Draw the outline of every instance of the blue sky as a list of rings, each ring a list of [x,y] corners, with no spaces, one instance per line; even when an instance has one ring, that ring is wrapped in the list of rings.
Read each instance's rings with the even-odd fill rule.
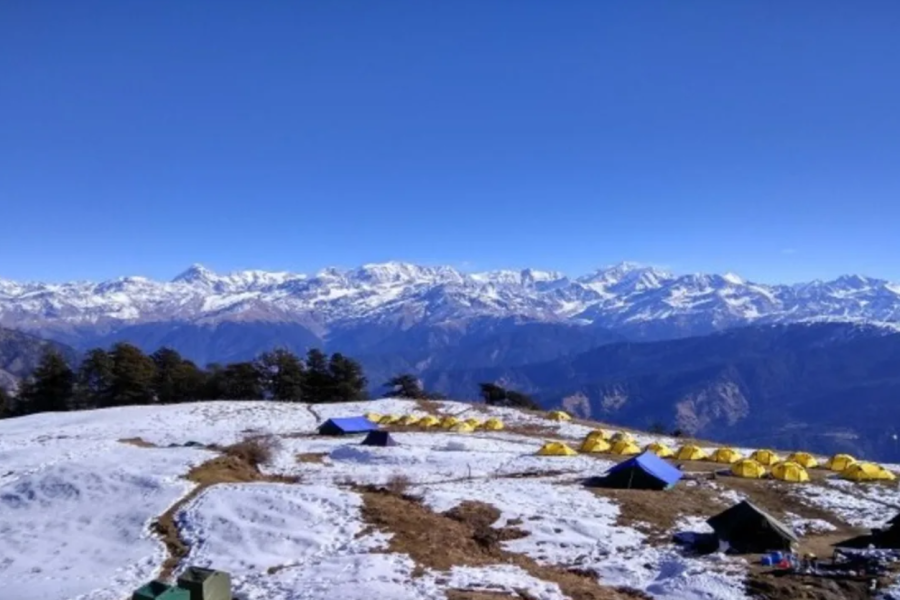
[[[792,281],[857,272],[900,280],[900,4],[895,1],[625,2],[518,0],[266,2],[8,0],[0,4],[0,215],[0,277],[32,280],[99,279],[132,273],[167,279],[197,261],[221,271],[255,268],[303,271],[396,259],[479,269],[532,266],[578,273],[623,259],[659,264],[680,272],[732,271],[760,281]]]

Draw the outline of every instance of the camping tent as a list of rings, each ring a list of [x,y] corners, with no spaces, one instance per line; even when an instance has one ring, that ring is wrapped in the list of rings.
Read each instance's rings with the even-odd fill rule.
[[[377,430],[377,426],[364,417],[360,416],[358,417],[336,418],[329,419],[318,428],[319,435],[344,435],[349,434],[364,433]]]
[[[657,441],[655,441],[646,445],[644,449],[648,451],[652,452],[661,458],[670,458],[674,456],[674,453],[669,447],[662,443]]]
[[[734,463],[731,468],[731,473],[739,477],[746,478],[752,478],[756,479],[761,478],[765,475],[766,471],[764,467],[758,462],[752,459],[743,459]]]
[[[674,457],[679,460],[687,460],[696,461],[708,458],[708,455],[699,446],[688,444],[679,448]]]
[[[743,458],[739,452],[733,448],[725,447],[718,448],[710,455],[709,460],[720,463],[732,464],[735,463]]]
[[[765,449],[760,449],[755,451],[751,454],[750,458],[762,465],[767,466],[773,465],[781,461],[781,458],[773,450]]]
[[[627,432],[622,431],[614,433],[611,437],[609,441],[616,442],[622,441],[631,442],[635,442],[634,436]]]
[[[399,420],[398,424],[407,426],[416,425],[421,419],[421,417],[414,415],[405,415]]]
[[[641,449],[637,445],[629,441],[621,440],[612,444],[611,452],[620,455],[636,455],[641,453]]]
[[[396,441],[392,438],[389,432],[385,431],[371,431],[361,443],[361,445],[374,446],[379,446],[384,447],[397,445]]]
[[[880,466],[872,463],[864,462],[858,462],[852,464],[839,475],[843,478],[852,481],[867,481],[890,480],[896,479],[894,475]]]
[[[606,440],[599,438],[587,438],[582,443],[579,450],[584,453],[603,453],[611,451],[611,444]]]
[[[474,417],[471,417],[467,419],[466,418],[465,423],[469,424],[473,429],[477,429],[477,428],[482,426],[483,422],[479,419]]]
[[[389,425],[396,424],[401,420],[401,417],[397,415],[385,415],[379,420],[379,424],[385,425]]]
[[[433,427],[439,425],[441,421],[436,416],[429,415],[422,418],[418,421],[417,425],[421,427]]]
[[[801,465],[792,461],[784,461],[772,466],[771,473],[774,478],[784,481],[797,483],[806,482],[810,480],[807,470]]]
[[[475,431],[474,427],[470,424],[466,422],[460,422],[448,428],[450,431],[458,433],[470,433]]]
[[[857,461],[854,457],[848,454],[835,454],[824,464],[827,468],[833,471],[842,472]]]
[[[454,426],[460,423],[460,421],[458,418],[451,416],[446,416],[441,420],[440,427],[445,429],[449,429]]]
[[[566,412],[557,410],[558,411],[551,411],[548,416],[551,420],[558,421],[570,421],[571,417]]]
[[[383,416],[384,415],[382,415],[378,413],[370,412],[365,414],[366,420],[367,418],[370,422],[377,423],[380,421]]]
[[[578,454],[567,445],[561,442],[552,442],[548,441],[538,450],[536,454],[542,456],[573,456]]]
[[[505,427],[501,419],[495,418],[489,418],[484,422],[483,428],[487,430],[501,430]]]
[[[586,439],[598,439],[609,440],[610,436],[609,432],[601,429],[594,429],[586,435]]]
[[[772,550],[790,550],[792,545],[797,543],[798,539],[791,529],[751,503],[745,500],[712,517],[707,521],[719,539],[726,542],[736,551],[740,553],[766,552]]]
[[[605,487],[632,489],[643,489],[660,490],[667,489],[675,485],[682,478],[682,471],[669,464],[652,452],[646,451],[638,456],[624,461],[610,468],[599,483]]]
[[[806,468],[814,468],[818,466],[818,462],[814,456],[806,452],[794,452],[785,460],[787,461],[794,462]]]

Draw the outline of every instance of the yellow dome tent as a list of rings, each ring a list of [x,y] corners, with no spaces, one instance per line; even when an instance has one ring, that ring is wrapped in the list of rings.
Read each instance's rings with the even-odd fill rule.
[[[566,444],[561,442],[552,442],[548,441],[538,450],[536,454],[542,456],[574,456],[578,454]]]
[[[781,461],[781,458],[773,450],[765,449],[758,449],[751,454],[750,458],[754,460],[758,463],[765,466],[771,466]]]
[[[406,415],[401,418],[399,422],[400,425],[404,425],[409,426],[417,424],[421,419],[421,417],[413,415]]]
[[[704,450],[698,446],[690,444],[688,444],[681,447],[676,451],[675,458],[679,460],[686,460],[697,461],[707,459],[708,456]]]
[[[612,445],[611,452],[620,455],[636,455],[641,453],[641,449],[637,445],[632,442],[624,440],[620,440]]]
[[[841,472],[845,470],[857,461],[854,457],[848,454],[834,454],[825,464],[826,467],[832,471]]]
[[[470,433],[475,431],[474,427],[470,424],[466,422],[460,422],[450,427],[450,431],[458,433]]]
[[[466,418],[465,422],[475,428],[482,427],[483,423],[480,419],[473,417],[471,417],[467,419]]]
[[[741,459],[733,464],[731,468],[731,473],[739,477],[756,479],[761,478],[766,474],[766,469],[758,461],[751,459]]]
[[[365,414],[365,418],[371,422],[374,423],[379,423],[383,415],[382,415],[378,413],[370,412]]]
[[[397,415],[385,415],[379,420],[379,424],[385,425],[389,425],[398,423],[401,419],[401,417]]]
[[[710,455],[709,460],[720,463],[732,464],[737,462],[743,458],[739,452],[733,448],[725,447],[718,448]]]
[[[615,442],[624,441],[634,443],[635,441],[634,436],[627,432],[621,431],[623,432],[616,432],[611,436],[610,441]]]
[[[432,415],[428,415],[420,419],[417,424],[418,426],[428,428],[440,425],[441,421],[440,419]]]
[[[864,481],[895,480],[896,476],[879,465],[866,462],[857,462],[852,464],[839,475],[846,480],[861,482]]]
[[[658,457],[663,458],[670,458],[674,456],[674,452],[670,448],[658,441],[653,442],[645,446],[645,451],[649,451],[655,453]]]
[[[441,420],[440,426],[444,429],[449,429],[454,426],[460,423],[460,421],[458,418],[451,416],[446,416]]]
[[[811,454],[807,452],[793,452],[784,462],[794,462],[808,469],[818,467],[818,460]]]
[[[595,429],[588,433],[585,439],[595,439],[610,440],[610,433],[602,429]]]
[[[548,416],[551,420],[558,421],[571,421],[571,416],[566,413],[567,412],[556,410],[558,411],[551,411]]]
[[[484,422],[483,428],[487,430],[501,430],[505,427],[501,419],[495,418],[489,418]]]
[[[579,450],[580,452],[587,453],[602,453],[609,452],[612,447],[608,441],[600,438],[586,438],[583,442]]]
[[[774,478],[782,481],[799,483],[802,482],[808,482],[810,479],[807,470],[801,464],[789,460],[778,463],[771,468],[771,473]]]

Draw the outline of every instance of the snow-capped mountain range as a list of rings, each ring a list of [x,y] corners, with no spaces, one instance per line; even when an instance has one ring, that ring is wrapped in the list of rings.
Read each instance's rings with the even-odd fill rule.
[[[313,275],[251,270],[222,275],[196,264],[168,282],[128,276],[104,282],[21,283],[0,279],[0,325],[41,332],[81,328],[111,330],[124,325],[161,322],[215,323],[225,321],[262,321],[299,323],[321,336],[334,326],[354,322],[394,323],[406,327],[418,324],[439,325],[481,317],[515,317],[523,320],[591,324],[653,338],[703,333],[746,324],[830,320],[891,324],[900,323],[900,284],[856,275],[792,285],[776,285],[751,282],[734,275],[677,275],[652,267],[626,262],[571,279],[562,273],[528,269],[465,274],[453,268],[391,262],[344,270],[330,268]]]

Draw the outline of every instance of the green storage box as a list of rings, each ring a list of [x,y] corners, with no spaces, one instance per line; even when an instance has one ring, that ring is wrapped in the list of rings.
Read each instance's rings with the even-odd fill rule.
[[[232,600],[232,595],[230,575],[224,572],[198,567],[190,566],[178,578],[178,586],[190,592],[190,600]]]
[[[154,580],[135,591],[132,596],[132,600],[190,600],[190,593],[185,589],[178,587],[174,587],[160,581]]]

